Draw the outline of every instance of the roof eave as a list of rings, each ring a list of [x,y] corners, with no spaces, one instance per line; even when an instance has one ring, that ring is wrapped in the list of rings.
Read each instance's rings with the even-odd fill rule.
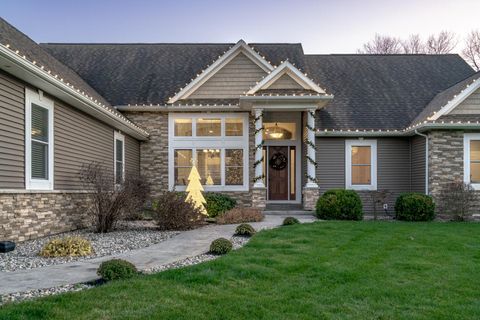
[[[138,127],[128,120],[122,118],[114,112],[100,106],[94,101],[88,98],[33,63],[13,52],[5,46],[0,45],[0,66],[2,70],[56,97],[74,107],[108,124],[117,129],[122,131],[135,138],[141,140],[146,140],[149,136],[147,132]],[[8,70],[4,67],[8,65]]]

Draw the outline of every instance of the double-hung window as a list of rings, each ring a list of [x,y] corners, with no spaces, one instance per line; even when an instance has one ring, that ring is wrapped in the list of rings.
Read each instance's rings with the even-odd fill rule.
[[[346,168],[346,189],[363,190],[376,190],[377,186],[377,144],[376,140],[345,140]]]
[[[26,189],[37,190],[53,190],[53,119],[54,105],[53,101],[43,96],[42,92],[37,92],[28,88],[26,89],[25,124],[25,181]]]
[[[199,113],[191,114],[183,113],[169,113],[169,189],[184,190],[188,182],[188,176],[194,163],[199,173],[201,183],[206,191],[241,191],[248,190],[248,113],[240,113],[203,114]]]
[[[480,133],[465,133],[464,136],[464,183],[471,184],[474,189],[480,190]]]
[[[120,184],[124,181],[125,167],[125,141],[124,137],[121,133],[115,132],[114,135],[114,168],[115,184]]]

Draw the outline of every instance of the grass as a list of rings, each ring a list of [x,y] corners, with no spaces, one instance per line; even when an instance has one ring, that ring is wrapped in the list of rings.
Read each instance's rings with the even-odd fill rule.
[[[472,319],[480,316],[480,224],[454,223],[348,222],[318,222],[307,225],[295,225],[258,233],[246,247],[214,261],[182,269],[172,270],[149,276],[139,276],[129,280],[113,282],[91,290],[49,297],[22,303],[6,305],[0,308],[0,319],[255,319]]]

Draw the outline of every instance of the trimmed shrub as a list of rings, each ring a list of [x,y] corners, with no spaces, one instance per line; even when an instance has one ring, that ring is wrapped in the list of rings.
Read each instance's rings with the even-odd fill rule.
[[[253,236],[256,232],[256,230],[249,224],[244,223],[237,226],[235,233],[235,235],[240,236],[245,236],[249,237]]]
[[[395,205],[395,209],[396,219],[400,220],[409,221],[430,221],[434,219],[435,215],[435,205],[431,196],[426,195],[419,193],[402,193],[397,199]]]
[[[353,190],[333,189],[325,192],[318,200],[316,206],[316,215],[319,219],[330,220],[363,220],[363,213],[362,202],[358,194]]]
[[[213,241],[210,246],[210,253],[218,255],[222,255],[227,253],[231,251],[233,247],[232,243],[228,239],[222,238],[218,238]]]
[[[186,230],[191,229],[203,223],[203,219],[202,214],[198,208],[191,202],[186,200],[186,193],[182,193],[173,191],[165,191],[164,193],[152,202],[152,215],[161,230]]]
[[[233,224],[251,222],[258,222],[263,221],[264,215],[260,209],[256,208],[234,208],[220,215],[216,219],[217,224]]]
[[[300,223],[298,219],[294,217],[286,217],[283,222],[283,224],[284,226],[298,224]]]
[[[102,262],[97,271],[97,274],[105,280],[109,281],[113,280],[126,279],[130,278],[137,274],[137,270],[135,266],[131,263],[125,260],[119,259],[113,259],[106,261]]]
[[[209,217],[215,217],[229,210],[234,208],[236,204],[236,200],[227,195],[219,193],[215,193],[209,192],[211,193],[206,193],[204,197],[206,201],[206,205],[205,206]]]
[[[42,249],[39,254],[44,257],[68,257],[87,256],[92,254],[93,250],[90,241],[80,237],[67,237],[63,238],[56,238],[49,241]]]

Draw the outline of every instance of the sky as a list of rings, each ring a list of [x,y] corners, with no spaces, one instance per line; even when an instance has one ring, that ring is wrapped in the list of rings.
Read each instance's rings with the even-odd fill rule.
[[[240,39],[250,42],[279,42],[302,43],[305,53],[353,53],[377,33],[406,38],[411,34],[417,33],[424,37],[442,30],[454,31],[458,36],[457,52],[461,50],[464,36],[473,29],[480,29],[480,0],[333,0],[329,1],[317,0],[245,0],[241,1],[217,0],[156,0],[21,0],[0,0],[0,16],[37,42],[148,42],[152,43],[165,42],[236,42]]]

